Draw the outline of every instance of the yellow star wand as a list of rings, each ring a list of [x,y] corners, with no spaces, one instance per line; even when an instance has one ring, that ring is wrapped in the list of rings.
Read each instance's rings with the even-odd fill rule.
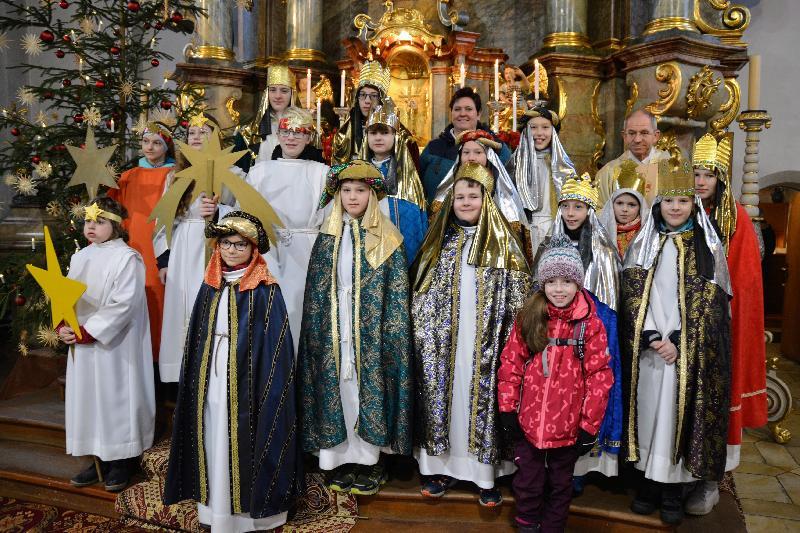
[[[153,209],[148,221],[157,220],[154,231],[158,232],[161,227],[165,227],[167,242],[170,246],[175,215],[181,199],[193,183],[191,204],[204,192],[209,198],[219,195],[223,185],[233,194],[242,209],[260,219],[269,238],[274,244],[278,240],[273,226],[284,227],[274,210],[258,191],[229,169],[247,150],[232,152],[233,147],[221,148],[220,136],[213,130],[210,136],[201,149],[195,149],[180,141],[175,141],[182,153],[192,166],[175,173],[175,180]]]
[[[50,301],[53,328],[63,321],[73,329],[77,338],[81,339],[80,327],[74,306],[88,287],[84,283],[65,277],[62,273],[50,234],[49,228],[45,225],[44,230],[47,270],[29,264],[25,265]]]

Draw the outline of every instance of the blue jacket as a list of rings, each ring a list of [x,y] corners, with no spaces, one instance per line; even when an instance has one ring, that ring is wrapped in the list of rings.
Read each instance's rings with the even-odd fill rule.
[[[609,397],[605,415],[598,436],[598,442],[602,451],[617,454],[619,450],[622,433],[623,418],[621,360],[617,328],[617,313],[592,294],[597,314],[603,323],[606,329],[610,359],[609,364],[614,376],[614,383],[609,393]]]
[[[430,205],[434,198],[439,185],[453,165],[458,155],[458,147],[451,132],[453,127],[450,123],[437,139],[432,140],[425,148],[420,157],[420,176],[428,204]],[[511,150],[502,142],[502,148],[498,155],[503,164],[506,164],[511,157]],[[487,125],[479,123],[477,128],[490,131]]]

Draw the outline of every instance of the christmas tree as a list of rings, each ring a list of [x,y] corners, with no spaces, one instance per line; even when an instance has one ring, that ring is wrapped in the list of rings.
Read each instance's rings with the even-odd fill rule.
[[[163,86],[150,86],[146,79],[148,73],[173,58],[159,50],[160,35],[165,31],[193,32],[193,19],[204,14],[192,0],[28,0],[0,0],[0,51],[24,57],[17,67],[25,70],[33,82],[18,88],[15,102],[5,102],[0,113],[0,129],[8,140],[0,145],[0,168],[6,184],[16,191],[12,205],[43,207],[52,221],[48,222],[60,263],[68,266],[70,255],[84,244],[82,233],[83,209],[91,194],[103,192],[119,171],[135,165],[142,135],[147,121],[159,121],[173,128],[187,128],[189,117],[199,112],[200,96],[189,87],[169,88],[165,77]],[[58,346],[57,336],[51,326],[47,301],[25,268],[25,263],[44,265],[43,243],[32,243],[33,250],[0,255],[0,316],[5,316],[11,307],[13,329],[23,356],[32,346]],[[18,42],[11,40],[11,31],[23,35]],[[46,58],[51,53],[58,61]]]

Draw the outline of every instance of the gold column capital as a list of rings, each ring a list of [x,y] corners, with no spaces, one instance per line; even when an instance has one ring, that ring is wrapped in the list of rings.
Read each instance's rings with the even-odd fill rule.
[[[684,17],[662,17],[650,21],[646,26],[642,34],[643,35],[650,35],[661,31],[674,30],[688,31],[696,33],[700,33],[692,20]]]
[[[233,50],[222,46],[208,45],[202,45],[194,48],[192,55],[194,58],[203,59],[211,59],[229,61],[235,60],[235,54]]]
[[[542,44],[543,48],[566,47],[571,47],[590,48],[590,43],[588,38],[585,34],[578,32],[559,32],[546,35]]]
[[[285,60],[289,61],[293,60],[300,61],[325,62],[326,58],[325,54],[318,50],[306,48],[293,48],[286,51],[283,56]]]

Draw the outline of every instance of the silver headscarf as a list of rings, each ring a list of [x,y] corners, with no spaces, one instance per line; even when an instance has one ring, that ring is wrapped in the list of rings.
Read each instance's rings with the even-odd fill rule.
[[[591,235],[591,245],[592,259],[588,266],[585,266],[584,287],[597,297],[601,301],[616,311],[618,307],[619,281],[622,266],[615,242],[608,234],[605,228],[600,222],[593,208],[589,207],[586,223],[590,223]],[[545,242],[563,234],[568,239],[560,209],[558,209],[547,238]],[[535,262],[538,263],[538,256],[545,245],[543,242]]]
[[[494,195],[495,203],[507,222],[512,224],[516,222],[522,227],[527,227],[527,221],[522,202],[510,176],[494,149],[485,145],[488,165],[496,179]],[[451,168],[438,186],[433,202],[441,204],[454,184],[454,175],[460,160],[460,153]]]
[[[552,138],[548,151],[536,152],[534,140],[529,127],[526,125],[522,131],[518,147],[509,163],[509,171],[514,174],[515,183],[524,208],[534,212],[540,209],[543,202],[548,202],[549,198],[544,198],[545,180],[552,179],[552,183],[555,188],[555,198],[559,197],[562,186],[569,177],[578,175],[574,165],[563,147],[555,128],[552,129]],[[537,158],[545,157],[549,151],[550,157],[549,175],[542,175],[542,166],[537,165]]]
[[[714,260],[714,273],[712,281],[725,291],[728,295],[732,295],[731,283],[724,248],[712,224],[703,207],[699,196],[694,195],[695,213],[694,218],[695,224],[702,228],[706,245],[711,252]],[[653,267],[655,261],[660,251],[659,229],[656,224],[655,217],[650,216],[641,230],[629,247],[625,258],[623,270],[635,267],[639,267],[648,270]],[[653,208],[659,205],[664,197],[658,196],[654,199]]]
[[[613,205],[614,201],[622,194],[629,194],[633,196],[638,200],[640,208],[639,211],[639,216],[641,220],[641,228],[643,228],[650,217],[650,209],[646,200],[640,192],[635,189],[627,188],[615,190],[609,199],[600,211],[598,218],[603,225],[610,237],[615,241],[617,234],[617,224],[614,212]]]

